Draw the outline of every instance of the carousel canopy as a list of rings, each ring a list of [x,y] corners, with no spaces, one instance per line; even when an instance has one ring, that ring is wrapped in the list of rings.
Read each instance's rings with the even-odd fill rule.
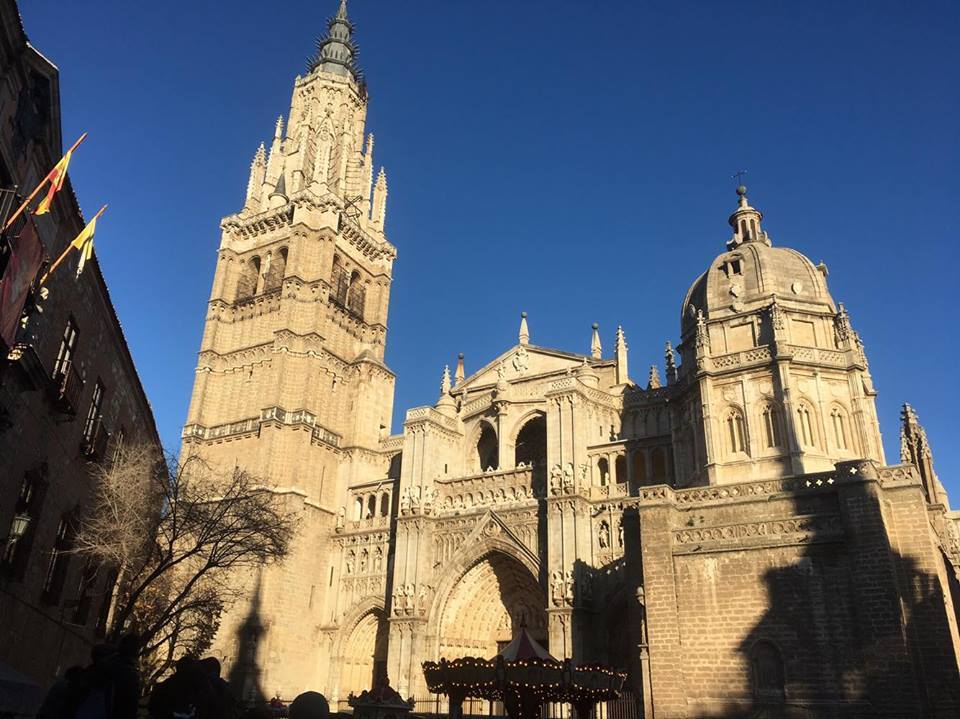
[[[521,628],[517,635],[498,655],[505,661],[516,661],[534,659],[538,659],[556,662],[558,661],[548,653],[549,652],[533,639],[525,628]]]

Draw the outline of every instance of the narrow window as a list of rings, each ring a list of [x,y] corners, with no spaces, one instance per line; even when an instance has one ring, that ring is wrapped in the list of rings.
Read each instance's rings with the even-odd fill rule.
[[[372,518],[376,516],[376,496],[371,494],[368,498],[367,507],[367,513],[366,518],[368,519]]]
[[[39,502],[38,482],[28,475],[22,480],[15,508],[15,514],[11,521],[3,547],[2,560],[2,567],[18,578],[22,578],[31,541],[38,514]]]
[[[95,626],[95,631],[98,637],[106,635],[110,618],[110,613],[112,606],[115,587],[118,576],[117,570],[111,569],[108,574],[106,579]]]
[[[782,443],[781,417],[779,409],[772,405],[767,405],[764,410],[763,415],[766,445],[769,448],[781,447]]]
[[[42,587],[42,599],[46,604],[55,605],[59,603],[69,564],[70,552],[72,541],[72,518],[68,515],[64,515],[59,522],[47,569]]]
[[[741,453],[745,452],[745,428],[742,414],[737,410],[731,410],[726,417],[729,446],[732,453]]]
[[[104,387],[101,381],[98,379],[94,387],[91,402],[86,419],[83,432],[83,439],[85,443],[91,443],[100,427],[102,416],[102,406],[104,391]]]
[[[622,455],[618,455],[615,461],[615,466],[616,482],[620,484],[627,482],[627,466],[625,457]]]
[[[53,376],[58,377],[62,376],[66,373],[73,358],[76,347],[78,332],[77,325],[71,316],[67,321],[58,352],[56,361],[54,365]]]
[[[597,468],[600,482],[600,486],[607,486],[609,482],[609,464],[607,458],[601,457],[597,463]]]
[[[844,413],[838,408],[834,408],[831,413],[834,432],[835,443],[837,448],[843,450],[849,449],[848,448]]]
[[[390,495],[387,493],[382,493],[380,500],[380,516],[387,516],[389,513],[389,507]]]
[[[800,438],[803,445],[808,447],[814,445],[814,438],[812,425],[809,408],[802,403],[797,409]]]
[[[93,558],[88,558],[84,564],[77,590],[77,596],[70,623],[81,626],[85,626],[88,620],[93,597],[92,592],[98,576],[98,568]]]

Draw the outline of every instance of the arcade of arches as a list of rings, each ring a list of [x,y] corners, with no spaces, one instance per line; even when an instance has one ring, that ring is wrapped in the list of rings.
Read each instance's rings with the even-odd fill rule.
[[[546,644],[547,636],[546,599],[536,579],[525,566],[515,559],[499,552],[492,552],[471,567],[456,584],[443,608],[439,624],[439,655],[449,659],[466,656],[492,657],[510,641],[521,626],[525,626],[536,640]]]

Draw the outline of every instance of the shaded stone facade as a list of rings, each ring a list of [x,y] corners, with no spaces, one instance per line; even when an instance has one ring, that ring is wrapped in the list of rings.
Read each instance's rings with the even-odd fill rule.
[[[609,355],[595,326],[588,355],[536,346],[524,314],[516,344],[467,377],[462,357],[452,376],[445,368],[437,404],[408,410],[401,435],[388,435],[394,377],[383,361],[394,246],[385,237],[386,175],[374,175],[372,135],[364,139],[367,90],[355,65],[350,23],[343,2],[307,74],[295,81],[290,115],[254,156],[245,207],[222,222],[222,237],[183,451],[259,473],[303,517],[297,546],[288,561],[247,578],[251,598],[225,617],[216,648],[247,696],[318,689],[337,704],[387,675],[403,696],[425,694],[421,661],[469,655],[492,656],[523,625],[555,655],[608,662],[625,668],[648,717],[732,716],[764,704],[822,715],[950,716],[957,703],[956,528],[915,415],[905,417],[903,464],[885,464],[867,355],[845,309],[829,296],[826,268],[772,242],[742,187],[729,222],[734,234],[682,301],[679,358],[668,344],[663,375],[653,366],[643,384],[630,379],[626,338],[619,328]]]
[[[113,574],[69,553],[72,534],[91,497],[90,465],[110,462],[123,443],[160,445],[154,420],[95,256],[78,278],[76,252],[45,284],[50,294],[17,333],[12,347],[0,346],[0,634],[0,664],[9,666],[44,687],[70,666],[88,662],[91,646],[102,640],[113,587]],[[58,68],[28,43],[15,2],[0,0],[0,78],[0,196],[36,186],[62,156],[61,140]],[[32,219],[48,259],[57,257],[85,225],[68,177],[49,214]],[[81,150],[76,161],[85,161]]]

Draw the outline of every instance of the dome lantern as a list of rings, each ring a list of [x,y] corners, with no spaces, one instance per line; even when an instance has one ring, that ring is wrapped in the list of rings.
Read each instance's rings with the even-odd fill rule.
[[[772,245],[770,239],[762,229],[761,224],[763,215],[760,211],[750,206],[746,193],[745,185],[739,185],[736,191],[738,198],[738,207],[728,220],[734,231],[733,237],[727,243],[728,249],[733,249],[746,242],[760,242],[768,246]]]

